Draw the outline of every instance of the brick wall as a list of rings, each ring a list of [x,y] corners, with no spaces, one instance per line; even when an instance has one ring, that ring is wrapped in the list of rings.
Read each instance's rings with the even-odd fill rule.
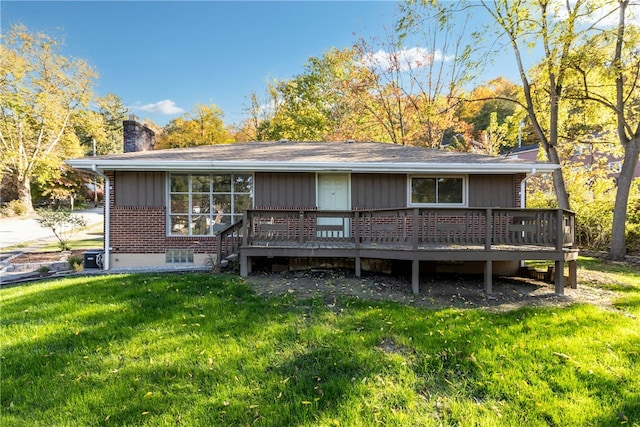
[[[135,120],[125,120],[123,123],[124,144],[123,149],[125,153],[129,152],[146,151],[153,150],[155,143],[155,134],[151,129]]]
[[[184,248],[193,249],[195,254],[208,254],[216,251],[216,237],[212,236],[203,237],[171,236],[166,235],[166,207],[126,206],[115,206],[114,175],[112,171],[105,174],[111,179],[110,204],[110,217],[111,221],[110,234],[110,245],[112,254],[123,253],[155,254],[164,253],[165,249],[176,248]]]

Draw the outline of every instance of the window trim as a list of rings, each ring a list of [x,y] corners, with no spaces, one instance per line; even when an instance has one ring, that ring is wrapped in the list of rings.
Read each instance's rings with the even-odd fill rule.
[[[189,224],[193,222],[191,219],[194,215],[198,216],[202,216],[203,214],[193,212],[192,209],[193,198],[194,194],[208,194],[211,200],[212,195],[217,194],[229,195],[231,206],[231,212],[228,214],[225,213],[225,217],[232,218],[234,214],[233,210],[236,195],[248,195],[251,200],[251,208],[253,208],[255,203],[255,174],[251,172],[211,171],[172,171],[166,174],[166,199],[165,232],[167,237],[215,237],[219,233],[212,229],[212,225],[208,226],[211,234],[193,234],[190,226],[187,234],[176,234],[171,232],[172,216],[187,216]],[[215,193],[210,186],[209,193],[193,192],[191,177],[194,175],[208,175],[212,177],[215,175],[231,175],[231,188],[229,192]],[[171,198],[172,194],[183,194],[187,196],[188,212],[171,214]],[[177,192],[173,193],[171,190],[171,179],[173,175],[188,175],[188,190],[185,192]],[[251,191],[248,193],[234,191],[234,178],[239,175],[246,175],[251,176]],[[209,217],[215,216],[213,212],[208,212]]]
[[[408,175],[407,180],[407,202],[409,207],[468,207],[468,190],[469,186],[468,184],[469,176],[457,174],[453,175],[441,174],[419,174],[417,175]],[[462,203],[412,203],[413,178],[433,178],[437,179],[444,178],[458,178],[462,180]]]

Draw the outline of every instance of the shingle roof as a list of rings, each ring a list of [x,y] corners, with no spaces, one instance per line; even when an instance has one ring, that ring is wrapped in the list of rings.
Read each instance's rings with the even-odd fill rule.
[[[513,166],[517,169],[528,168],[534,165],[555,168],[555,165],[528,161],[521,159],[455,152],[446,150],[370,142],[305,142],[280,141],[276,142],[249,142],[127,153],[83,158],[67,161],[72,166],[83,169],[96,165],[104,169],[136,169],[136,165],[146,169],[154,167],[158,169],[175,168],[180,165],[190,168],[204,166],[215,168],[230,165],[256,166],[256,170],[288,170],[290,165],[300,171],[304,164],[310,170],[315,166],[331,166],[348,165],[359,167],[366,165],[375,171],[377,165],[388,170],[402,165],[421,168],[427,165],[457,165],[458,170],[466,165],[506,167]]]

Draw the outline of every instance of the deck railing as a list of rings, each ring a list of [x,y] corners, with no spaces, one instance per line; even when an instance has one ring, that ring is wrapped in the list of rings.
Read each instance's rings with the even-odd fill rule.
[[[555,209],[452,208],[407,208],[398,209],[335,211],[305,210],[249,210],[244,213],[242,232],[243,245],[257,245],[302,244],[312,242],[352,243],[356,246],[369,245],[393,245],[416,249],[422,245],[482,245],[488,250],[494,245],[538,246],[553,247],[559,250],[574,245],[575,216],[573,212]]]

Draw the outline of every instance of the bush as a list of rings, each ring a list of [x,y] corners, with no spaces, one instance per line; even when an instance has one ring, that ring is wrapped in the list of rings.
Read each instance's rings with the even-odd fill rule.
[[[70,268],[77,272],[82,271],[84,268],[84,260],[82,256],[70,256],[67,261],[68,261]]]
[[[36,220],[41,226],[50,229],[54,234],[58,240],[58,245],[61,251],[71,250],[69,245],[70,235],[86,225],[86,220],[80,216],[74,215],[69,210],[59,210],[55,211],[43,209],[39,209],[37,212],[39,216]]]
[[[22,200],[12,200],[5,205],[0,211],[1,216],[9,217],[14,216],[20,216],[26,214],[28,211],[27,207]]]

